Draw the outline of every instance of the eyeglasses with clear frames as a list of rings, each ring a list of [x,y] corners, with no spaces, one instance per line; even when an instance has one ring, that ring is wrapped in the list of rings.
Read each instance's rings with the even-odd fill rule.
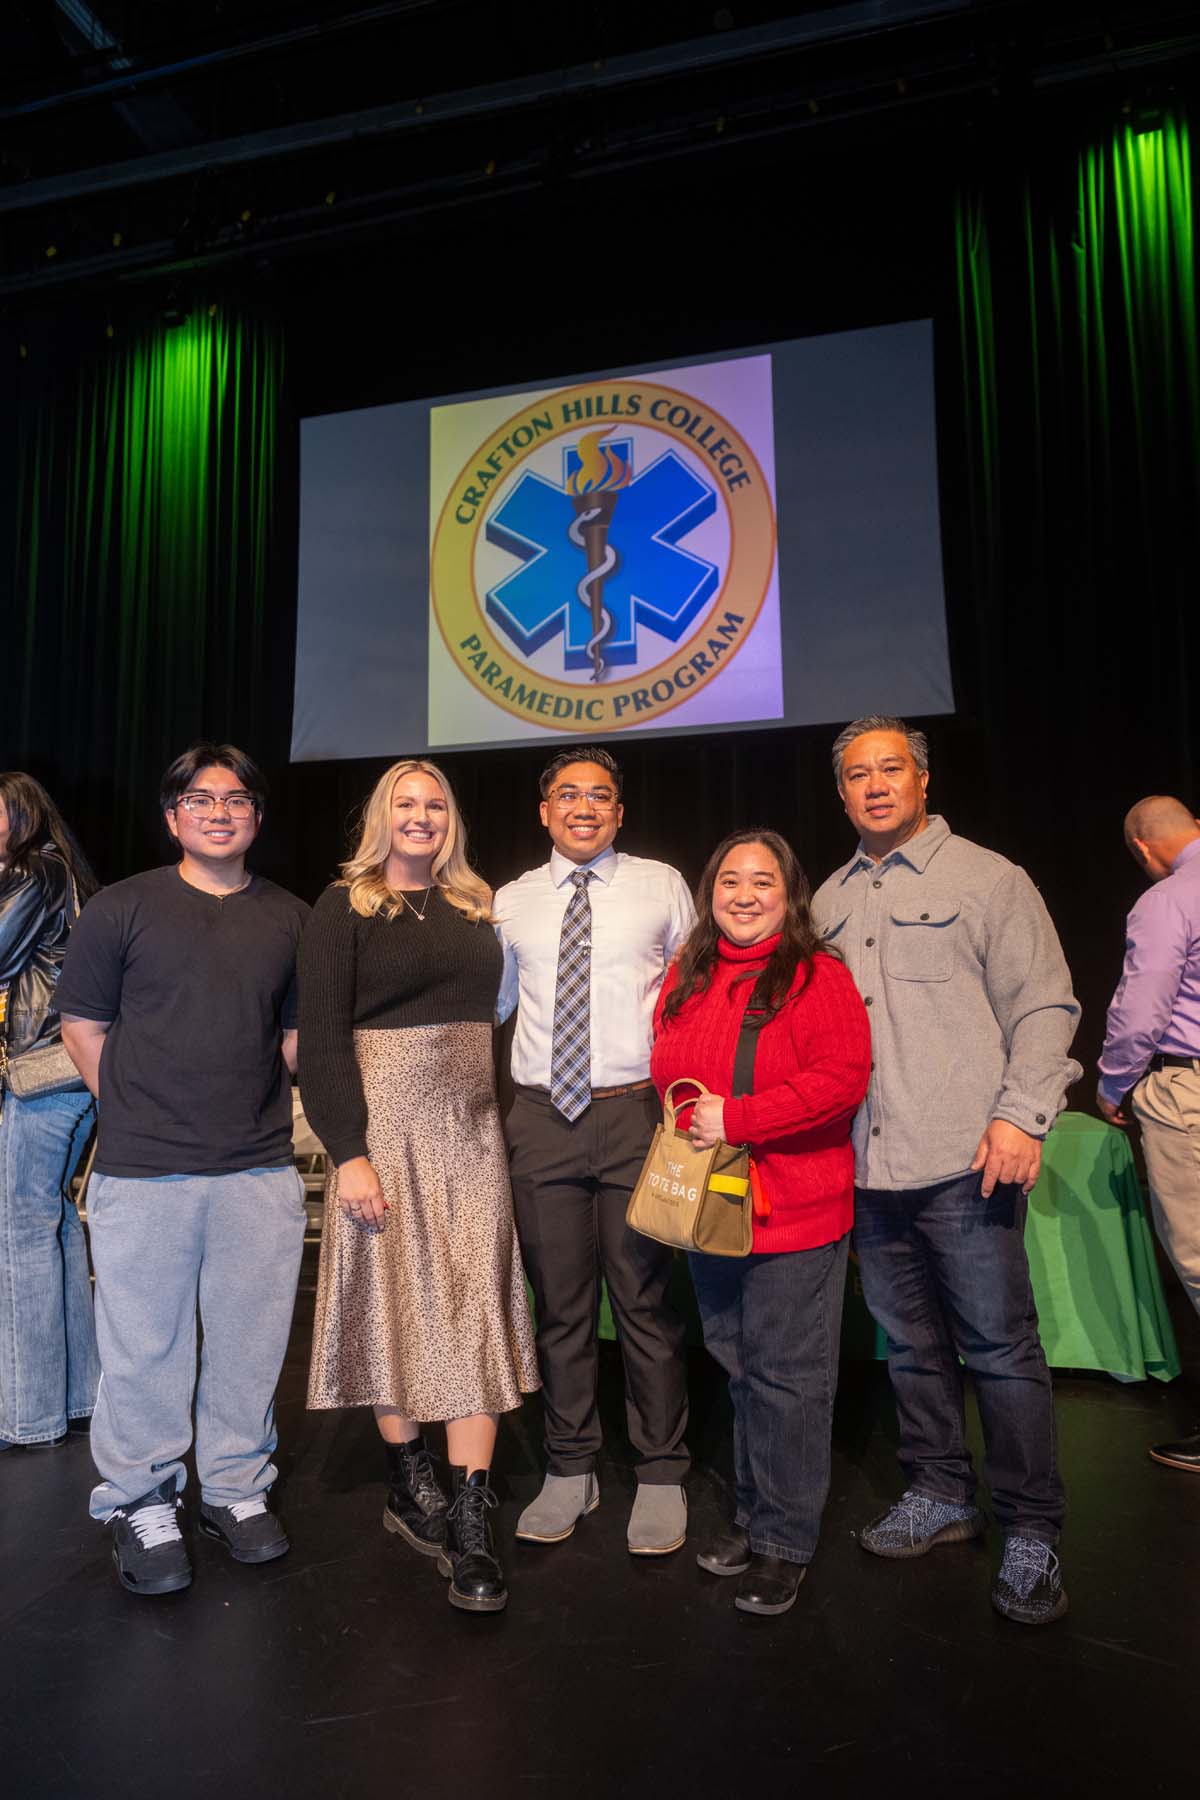
[[[192,817],[206,818],[211,816],[218,804],[234,819],[245,819],[256,811],[256,804],[252,796],[245,793],[217,796],[200,789],[181,795],[179,803]]]
[[[572,786],[565,786],[554,790],[550,797],[559,809],[568,810],[578,805],[585,800],[596,810],[601,812],[611,810],[617,803],[617,795],[611,788],[580,789]]]

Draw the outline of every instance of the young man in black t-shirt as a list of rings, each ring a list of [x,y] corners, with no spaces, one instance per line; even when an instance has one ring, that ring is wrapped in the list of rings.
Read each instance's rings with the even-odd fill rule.
[[[289,1539],[266,1502],[275,1474],[273,1397],[288,1338],[304,1234],[303,1188],[292,1159],[290,1071],[296,1060],[295,956],[308,907],[245,868],[245,856],[261,825],[266,784],[253,762],[234,746],[200,744],[175,761],[163,777],[160,805],[181,860],[104,889],[87,904],[72,937],[58,992],[65,1045],[100,1105],[99,1139],[88,1203],[102,1377],[90,1441],[101,1480],[91,1495],[92,1516],[113,1526],[113,1556],[122,1585],[136,1593],[161,1594],[187,1586],[193,1574],[178,1522],[195,1398],[195,1448],[202,1495],[197,1523],[242,1562],[264,1562],[286,1553]],[[201,1367],[196,1380],[197,1307],[204,1331]]]

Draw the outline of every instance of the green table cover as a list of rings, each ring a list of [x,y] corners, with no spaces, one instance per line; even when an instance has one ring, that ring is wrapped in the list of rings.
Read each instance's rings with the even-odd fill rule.
[[[1043,1344],[1051,1367],[1103,1370],[1128,1379],[1172,1379],[1180,1373],[1180,1364],[1130,1144],[1125,1133],[1089,1115],[1062,1113],[1046,1143],[1041,1176],[1030,1196],[1026,1243]]]
[[[1040,1180],[1030,1195],[1026,1243],[1044,1350],[1052,1367],[1100,1370],[1128,1379],[1172,1379],[1181,1372],[1130,1144],[1124,1133],[1088,1115],[1067,1112],[1061,1115],[1045,1144]],[[886,1341],[865,1307],[856,1261],[850,1257],[842,1336],[842,1354],[852,1359],[884,1358]],[[684,1257],[678,1256],[673,1274],[672,1300],[687,1319],[689,1341],[700,1342],[699,1320]],[[607,1292],[601,1292],[601,1336],[615,1336]]]

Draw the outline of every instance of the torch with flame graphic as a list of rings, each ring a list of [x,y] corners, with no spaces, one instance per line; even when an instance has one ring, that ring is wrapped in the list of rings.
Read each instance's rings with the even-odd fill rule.
[[[617,556],[607,538],[618,493],[631,480],[631,465],[601,441],[613,427],[604,430],[585,434],[578,446],[579,467],[567,478],[567,491],[571,494],[576,515],[567,532],[571,542],[585,551],[588,570],[576,586],[576,598],[590,610],[592,634],[586,648],[593,665],[591,680],[598,683],[607,671],[601,647],[614,628],[612,616],[602,603],[602,592],[605,581],[617,565]]]

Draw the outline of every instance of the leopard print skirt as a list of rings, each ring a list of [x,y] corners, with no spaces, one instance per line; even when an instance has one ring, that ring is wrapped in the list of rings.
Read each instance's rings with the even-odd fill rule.
[[[523,1274],[516,1239],[505,1149],[496,1099],[491,1025],[463,1022],[412,1028],[355,1030],[354,1043],[368,1111],[368,1153],[390,1207],[381,1233],[359,1226],[337,1207],[337,1169],[327,1178],[308,1398],[310,1409],[388,1404],[415,1421],[432,1422],[515,1409],[540,1384]]]

